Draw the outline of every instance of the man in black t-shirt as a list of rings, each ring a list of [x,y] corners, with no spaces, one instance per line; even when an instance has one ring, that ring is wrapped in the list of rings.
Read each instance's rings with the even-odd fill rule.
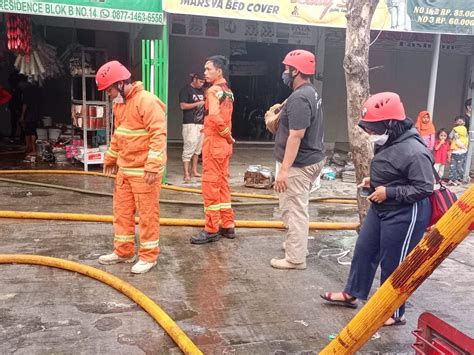
[[[275,183],[275,189],[279,194],[279,203],[283,221],[288,230],[284,245],[285,253],[285,259],[271,259],[271,266],[280,269],[306,269],[307,246],[309,223],[309,196],[312,187],[320,173],[325,161],[325,151],[323,141],[324,126],[321,99],[309,79],[316,73],[316,59],[313,53],[303,50],[295,50],[287,54],[283,62],[285,69],[282,75],[283,82],[294,91],[288,98],[280,114],[280,123],[276,132],[274,153],[279,169]]]
[[[203,135],[201,131],[203,127],[204,117],[204,92],[203,88],[204,82],[204,78],[197,74],[190,74],[191,79],[191,83],[187,85],[180,91],[179,96],[180,107],[183,111],[183,127],[182,132],[184,144],[182,158],[184,169],[184,182],[190,182],[192,176],[197,177],[201,176],[197,169],[198,163],[198,159],[202,149]]]

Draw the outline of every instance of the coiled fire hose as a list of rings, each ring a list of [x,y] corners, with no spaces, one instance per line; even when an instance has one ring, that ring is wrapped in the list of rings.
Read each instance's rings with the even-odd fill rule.
[[[34,255],[23,255],[19,254],[9,255],[0,255],[0,264],[25,264],[46,266],[76,272],[97,280],[114,288],[131,299],[144,309],[166,332],[185,354],[199,355],[203,353],[197,347],[159,305],[135,287],[119,278],[108,273],[93,267],[64,259]]]

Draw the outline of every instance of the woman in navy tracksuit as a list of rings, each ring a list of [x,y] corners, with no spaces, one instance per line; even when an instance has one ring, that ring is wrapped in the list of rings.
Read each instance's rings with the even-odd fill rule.
[[[381,265],[381,284],[387,279],[415,246],[419,243],[429,223],[431,215],[431,205],[428,197],[432,194],[434,182],[432,156],[414,127],[411,119],[406,117],[403,105],[398,95],[393,93],[381,93],[370,97],[364,105],[359,126],[370,135],[370,140],[375,143],[374,154],[370,169],[370,178],[366,178],[359,187],[369,189],[369,199],[372,203],[361,229],[355,248],[350,272],[344,292],[328,292],[320,296],[328,302],[356,308],[358,299],[367,300],[378,265]],[[405,308],[403,304],[384,325],[401,325],[406,323],[404,316]]]

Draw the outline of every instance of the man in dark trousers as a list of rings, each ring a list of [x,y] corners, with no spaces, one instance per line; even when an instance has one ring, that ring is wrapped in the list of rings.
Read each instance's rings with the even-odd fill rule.
[[[20,139],[24,139],[24,132],[21,126],[19,126],[19,122],[21,117],[22,109],[22,93],[21,88],[22,83],[26,82],[26,77],[22,75],[15,71],[10,74],[8,79],[11,93],[12,97],[8,104],[9,109],[10,113],[10,124],[11,128],[10,133],[10,142],[14,143],[16,139],[18,128],[20,128]]]
[[[25,132],[26,146],[26,158],[28,159],[36,155],[36,130],[38,126],[38,122],[40,117],[41,89],[34,83],[23,83],[22,88],[22,110],[20,120],[20,124],[23,128]]]

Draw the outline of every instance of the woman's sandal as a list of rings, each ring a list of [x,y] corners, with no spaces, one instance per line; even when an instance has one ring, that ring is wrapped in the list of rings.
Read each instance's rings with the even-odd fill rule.
[[[336,300],[332,298],[332,292],[327,292],[323,295],[319,296],[330,303],[339,305],[356,309],[358,306],[357,302],[354,302],[357,298],[350,295],[345,292],[342,292],[342,293],[344,300]]]
[[[400,318],[402,317],[398,317],[396,318],[393,317],[389,318],[394,320],[394,323],[388,324],[384,324],[385,327],[395,326],[399,326],[407,324],[406,323],[406,319]]]

